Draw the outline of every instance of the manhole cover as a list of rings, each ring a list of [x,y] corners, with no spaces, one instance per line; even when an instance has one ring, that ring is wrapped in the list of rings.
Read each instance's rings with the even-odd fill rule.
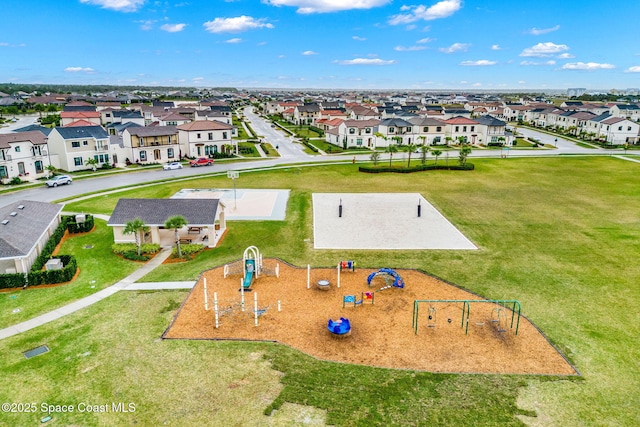
[[[38,355],[45,353],[49,351],[49,349],[47,345],[43,345],[30,350],[23,353],[26,359],[27,358],[31,358]]]

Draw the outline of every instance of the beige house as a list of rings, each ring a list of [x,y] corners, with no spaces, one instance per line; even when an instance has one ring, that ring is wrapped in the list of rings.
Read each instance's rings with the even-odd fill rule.
[[[175,242],[175,230],[165,228],[164,224],[169,218],[179,215],[185,218],[187,225],[178,231],[178,237],[182,243],[199,243],[211,248],[215,247],[226,230],[226,223],[224,211],[225,207],[218,199],[134,199],[122,198],[118,202],[107,224],[113,229],[115,243],[128,243],[135,242],[135,235],[123,233],[127,223],[137,218],[141,219],[150,230],[143,236],[142,243],[155,243],[164,246],[173,246]]]
[[[142,164],[153,163],[163,163],[181,160],[180,159],[183,153],[179,143],[177,126],[148,126],[146,127],[130,127],[124,130],[122,134],[122,143],[123,147],[120,161],[128,159],[130,163],[138,163]]]
[[[216,153],[223,152],[226,146],[233,145],[233,150],[237,155],[238,149],[237,144],[232,139],[233,126],[216,120],[198,120],[178,126],[180,144],[183,150],[183,155],[190,157],[197,157],[208,156],[213,157]]]

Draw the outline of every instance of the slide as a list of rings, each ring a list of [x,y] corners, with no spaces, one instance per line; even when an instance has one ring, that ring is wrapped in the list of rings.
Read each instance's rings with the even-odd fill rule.
[[[255,264],[255,260],[251,259],[250,259],[246,261],[245,268],[245,274],[244,279],[243,286],[245,289],[250,288],[254,275]]]

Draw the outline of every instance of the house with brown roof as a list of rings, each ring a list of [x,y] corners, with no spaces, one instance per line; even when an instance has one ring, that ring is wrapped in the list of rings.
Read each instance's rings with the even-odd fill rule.
[[[127,223],[137,218],[141,219],[150,230],[142,236],[142,243],[154,243],[164,246],[173,246],[175,242],[175,230],[165,228],[164,224],[170,218],[178,215],[185,218],[187,225],[178,231],[178,238],[183,242],[199,243],[211,248],[215,247],[226,230],[225,207],[218,199],[140,199],[121,198],[118,202],[107,224],[113,229],[115,243],[128,243],[135,242],[135,236],[131,234],[125,234],[124,229]]]
[[[33,181],[46,175],[46,168],[50,163],[50,159],[48,154],[47,139],[45,135],[39,131],[27,131],[4,134],[0,134],[0,179],[3,183],[7,183],[13,178],[18,177],[22,180]]]
[[[184,154],[180,145],[178,130],[176,126],[148,126],[144,127],[132,126],[123,130],[122,135],[122,143],[123,147],[119,159],[125,162],[145,164],[152,163],[165,163],[180,160]]]
[[[198,120],[177,126],[181,148],[183,155],[189,157],[203,157],[201,156],[213,157],[217,153],[221,153],[225,151],[227,146],[232,146],[235,154],[239,153],[237,143],[232,138],[232,133],[234,126],[214,120]]]
[[[477,142],[479,128],[479,122],[465,117],[457,116],[443,121],[447,126],[445,130],[445,139],[450,138],[453,143],[457,143],[461,138],[465,141],[472,144],[476,144]]]

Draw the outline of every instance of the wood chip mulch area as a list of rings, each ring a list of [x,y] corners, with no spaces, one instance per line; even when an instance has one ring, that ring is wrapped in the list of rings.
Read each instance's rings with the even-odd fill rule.
[[[444,303],[432,304],[420,303],[417,335],[412,325],[415,300],[482,300],[478,296],[414,270],[396,270],[406,283],[403,289],[393,287],[380,291],[386,284],[383,275],[376,276],[369,288],[367,278],[372,269],[341,272],[341,287],[337,288],[337,269],[311,269],[311,287],[307,290],[307,271],[279,262],[280,272],[279,278],[262,274],[253,283],[251,292],[245,292],[245,311],[241,311],[240,292],[241,275],[233,275],[223,278],[223,267],[205,271],[162,338],[173,339],[232,339],[276,341],[288,345],[319,359],[388,368],[417,370],[433,372],[565,375],[578,375],[577,371],[549,342],[534,325],[523,316],[520,320],[518,335],[510,328],[511,310],[506,310],[506,331],[500,332],[505,323],[492,322],[496,317],[496,304],[471,304],[468,335],[462,326],[462,303]],[[352,332],[346,337],[333,336],[327,329],[328,319],[349,318]],[[356,295],[359,300],[364,292],[375,291],[373,304],[367,302],[355,307],[351,303],[343,308],[343,296]],[[213,294],[218,296],[219,328],[215,328]],[[258,295],[259,326],[254,326],[254,292]],[[329,290],[321,290],[317,285],[318,280],[330,280]],[[204,296],[205,278],[209,297],[209,311],[205,311]],[[273,270],[278,260],[264,259],[264,267]],[[278,312],[278,300],[282,308]]]

